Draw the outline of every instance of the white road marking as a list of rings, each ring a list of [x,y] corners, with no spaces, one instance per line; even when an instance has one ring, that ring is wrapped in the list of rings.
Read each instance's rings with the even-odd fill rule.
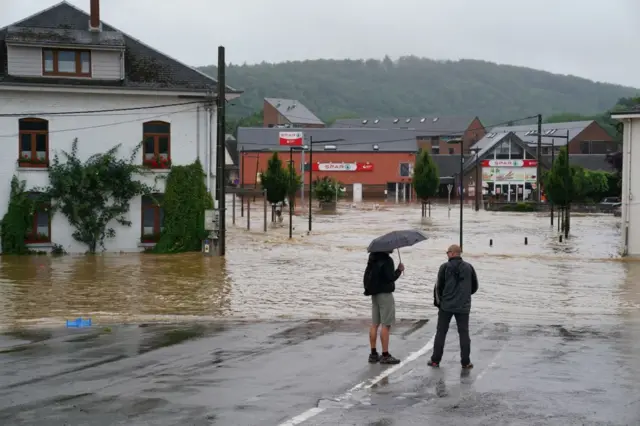
[[[363,389],[368,390],[383,380],[406,365],[416,360],[420,357],[424,355],[433,348],[435,338],[435,334],[422,348],[410,354],[398,364],[386,369],[382,373],[370,380],[364,381],[356,385],[343,394],[334,399],[340,401],[349,399],[354,392]],[[280,426],[296,426],[308,420],[325,411],[325,409],[323,408],[314,407],[298,415],[279,425]]]

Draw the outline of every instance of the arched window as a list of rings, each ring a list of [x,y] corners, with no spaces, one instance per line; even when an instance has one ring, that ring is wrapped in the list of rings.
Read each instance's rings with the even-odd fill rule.
[[[170,123],[159,121],[143,122],[143,164],[148,167],[155,169],[169,168],[171,166],[170,147]]]
[[[142,230],[141,243],[154,243],[158,241],[161,233],[164,229],[164,212],[162,205],[164,194],[150,194],[142,197]]]
[[[32,244],[43,243],[47,243],[51,242],[51,226],[50,203],[49,199],[45,198],[44,194],[36,192],[29,192],[28,197],[34,204],[33,215],[29,223],[25,237],[25,243]]]
[[[24,118],[19,120],[19,167],[37,167],[44,168],[48,167],[49,159],[48,132],[49,134],[48,122],[47,120],[36,118]]]

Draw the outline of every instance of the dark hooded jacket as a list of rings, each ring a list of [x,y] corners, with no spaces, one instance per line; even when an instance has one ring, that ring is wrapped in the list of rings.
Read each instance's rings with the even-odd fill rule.
[[[370,253],[364,276],[364,295],[368,296],[383,293],[393,293],[395,290],[395,282],[402,273],[395,268],[393,260],[388,253],[378,252]]]
[[[475,270],[471,264],[466,262],[460,257],[452,257],[446,262],[442,264],[439,270],[436,284],[434,288],[434,305],[447,312],[466,314],[470,313],[471,305],[471,295],[475,293],[478,289],[478,280]]]

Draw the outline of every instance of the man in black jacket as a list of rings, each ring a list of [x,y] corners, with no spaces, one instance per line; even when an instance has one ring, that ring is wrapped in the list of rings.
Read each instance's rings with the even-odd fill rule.
[[[451,319],[455,315],[460,342],[461,358],[462,367],[466,369],[474,368],[470,358],[469,316],[471,307],[471,297],[478,289],[478,280],[475,270],[471,264],[461,259],[461,248],[457,245],[451,245],[447,251],[448,261],[442,264],[439,269],[436,284],[434,288],[434,305],[439,308],[437,328],[432,356],[429,365],[433,367],[438,367],[443,355],[445,341]]]
[[[398,364],[400,360],[392,356],[388,351],[390,331],[391,326],[395,324],[395,303],[393,293],[395,289],[395,282],[404,270],[404,266],[401,262],[395,270],[394,263],[389,253],[377,252],[370,254],[364,276],[364,294],[372,298],[372,324],[369,331],[371,352],[369,358],[369,363]],[[382,356],[379,355],[376,349],[378,329],[381,324],[380,337],[382,347]]]

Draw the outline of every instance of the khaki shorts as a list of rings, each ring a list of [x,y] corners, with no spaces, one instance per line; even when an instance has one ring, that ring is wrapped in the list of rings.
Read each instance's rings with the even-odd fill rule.
[[[372,324],[377,325],[391,326],[395,324],[395,302],[393,293],[379,293],[381,294],[372,295]]]

